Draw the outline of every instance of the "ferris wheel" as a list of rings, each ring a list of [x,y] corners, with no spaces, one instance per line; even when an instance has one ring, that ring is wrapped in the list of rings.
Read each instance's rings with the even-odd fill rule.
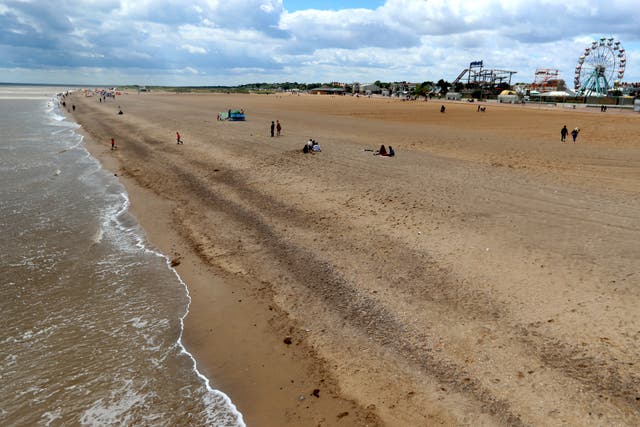
[[[575,72],[574,86],[578,95],[587,96],[606,96],[609,89],[611,89],[623,78],[626,65],[626,56],[625,49],[621,46],[620,42],[612,38],[601,37],[599,41],[593,41],[591,45],[585,49],[584,53],[579,57]]]

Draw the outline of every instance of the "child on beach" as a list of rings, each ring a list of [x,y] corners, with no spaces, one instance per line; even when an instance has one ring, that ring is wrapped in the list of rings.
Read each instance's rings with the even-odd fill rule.
[[[111,138],[111,150],[113,150],[117,148],[117,145],[116,147],[114,138]]]
[[[177,145],[178,144],[183,144],[183,140],[182,142],[181,137],[179,133],[180,132],[176,132]]]
[[[574,143],[576,143],[576,140],[578,135],[580,131],[580,129],[578,128],[574,128],[571,133],[573,140]]]
[[[276,126],[277,136],[280,136],[282,128],[280,123],[278,119],[276,122],[277,122]]]

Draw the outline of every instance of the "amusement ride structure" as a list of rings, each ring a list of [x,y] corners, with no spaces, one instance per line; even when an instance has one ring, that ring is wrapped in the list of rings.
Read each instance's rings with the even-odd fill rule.
[[[530,88],[541,93],[552,91],[560,90],[560,85],[559,70],[557,69],[538,68],[535,72],[534,81],[531,85]]]
[[[484,68],[482,59],[479,61],[475,61],[470,63],[469,67],[464,69],[453,82],[454,85],[460,82],[468,84],[472,84],[481,87],[492,88],[499,84],[504,83],[511,84],[512,75],[516,73],[516,71],[512,71],[495,69]]]
[[[585,96],[606,96],[609,90],[613,88],[623,78],[626,65],[626,57],[625,50],[618,41],[613,38],[602,37],[599,41],[593,41],[591,45],[585,49],[584,53],[579,57],[575,72],[574,86],[578,95]]]

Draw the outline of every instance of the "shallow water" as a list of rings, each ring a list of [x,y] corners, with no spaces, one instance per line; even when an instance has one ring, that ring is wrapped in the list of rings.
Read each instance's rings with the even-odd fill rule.
[[[209,387],[208,380],[197,371],[194,360],[181,345],[182,323],[190,301],[186,287],[163,255],[151,248],[136,221],[129,213],[127,195],[117,179],[106,173],[85,149],[75,124],[64,119],[52,95],[65,89],[48,87],[0,87],[0,126],[3,136],[0,146],[0,330],[0,425],[230,425],[243,425],[242,418],[226,395]]]

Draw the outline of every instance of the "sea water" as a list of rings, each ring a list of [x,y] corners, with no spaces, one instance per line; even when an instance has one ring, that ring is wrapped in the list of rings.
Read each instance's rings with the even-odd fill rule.
[[[195,361],[182,345],[183,318],[187,313],[190,300],[187,288],[165,257],[147,242],[143,231],[129,212],[127,193],[115,177],[107,173],[85,149],[76,124],[65,119],[54,95],[65,88],[0,86],[0,426],[121,425],[169,426],[184,425],[244,426],[241,415],[226,395],[210,387],[208,379],[198,372]]]

